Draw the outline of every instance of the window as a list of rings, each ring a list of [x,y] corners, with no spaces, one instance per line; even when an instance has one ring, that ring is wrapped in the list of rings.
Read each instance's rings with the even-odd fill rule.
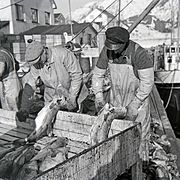
[[[83,43],[83,38],[81,36],[80,40],[80,44],[82,47]]]
[[[45,12],[45,24],[49,25],[50,23],[50,13],[49,12]]]
[[[91,46],[92,35],[90,34],[88,34],[87,37],[87,44]]]
[[[23,9],[23,5],[15,4],[16,10],[16,19],[20,21],[24,21],[24,16]]]
[[[36,9],[31,8],[31,12],[32,22],[34,23],[38,23],[38,10]]]

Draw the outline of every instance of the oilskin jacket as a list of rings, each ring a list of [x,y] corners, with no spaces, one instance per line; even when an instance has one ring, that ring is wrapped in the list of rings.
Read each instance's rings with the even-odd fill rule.
[[[137,99],[141,101],[141,105],[138,110],[138,115],[136,119],[137,122],[141,122],[142,128],[142,142],[140,146],[140,156],[144,161],[148,160],[148,145],[147,143],[149,138],[150,118],[150,112],[149,95],[152,89],[154,81],[154,77],[153,64],[147,55],[144,49],[137,44],[132,41],[130,41],[129,45],[123,53],[119,56],[115,58],[108,56],[108,50],[104,47],[101,53],[95,69],[94,68],[94,73],[92,81],[94,91],[95,95],[102,93],[103,78],[107,68],[108,68],[110,72],[111,82],[110,102],[113,106],[118,107],[118,106],[125,107],[129,105],[133,101]]]
[[[16,66],[15,60],[12,54],[7,50],[3,48],[0,48],[0,100],[1,108],[8,110],[14,110],[14,111],[18,110],[19,106],[20,94],[22,87],[19,79],[17,75]]]
[[[58,86],[61,85],[68,90],[71,96],[76,97],[77,97],[81,86],[82,80],[82,72],[79,63],[73,53],[68,50],[68,49],[64,48],[61,46],[56,46],[52,48],[49,48],[50,52],[50,56],[48,60],[48,63],[41,69],[36,69],[33,65],[31,68],[30,72],[23,77],[23,82],[24,86],[27,82],[34,90],[36,86],[35,82],[39,76],[43,82],[45,86],[44,96],[45,102],[50,102],[53,98],[58,93],[57,90]]]

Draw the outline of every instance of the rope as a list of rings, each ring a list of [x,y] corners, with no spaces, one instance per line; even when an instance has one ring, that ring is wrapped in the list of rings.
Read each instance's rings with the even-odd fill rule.
[[[105,26],[98,31],[98,32],[91,40],[95,39],[96,36],[106,27],[110,24],[113,20],[114,19],[125,9],[134,1],[132,0],[130,2],[125,5],[122,9],[123,10],[121,10],[114,16],[115,17],[111,19],[106,25],[107,26]],[[84,44],[82,48],[84,48],[87,44],[88,43]]]
[[[118,0],[114,0],[111,4],[104,9],[96,18],[92,20],[89,24],[91,24],[102,14],[113,4]],[[85,27],[70,40],[72,41],[83,31],[88,27],[90,26],[88,25]]]
[[[167,103],[166,104],[165,108],[166,110],[170,102],[172,95],[174,84],[175,70],[174,71],[173,76],[171,82],[172,83],[170,92]]]

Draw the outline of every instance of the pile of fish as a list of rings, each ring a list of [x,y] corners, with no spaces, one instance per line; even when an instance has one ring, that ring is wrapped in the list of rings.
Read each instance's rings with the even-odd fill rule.
[[[63,137],[50,137],[46,136],[32,145],[30,143],[23,146],[17,147],[14,146],[0,152],[0,178],[4,178],[12,180],[28,180],[33,178],[39,174],[40,173],[46,171],[46,170],[55,166],[61,162],[62,162],[68,158],[68,154],[69,148],[67,147],[68,141],[68,139]],[[41,142],[46,142],[45,145],[40,145],[43,143]]]
[[[176,164],[177,158],[177,156],[171,153],[170,154],[171,145],[169,141],[167,139],[166,135],[162,133],[157,133],[158,131],[160,132],[160,125],[155,121],[154,120],[151,124],[151,134],[149,146],[149,155],[150,161],[148,166],[145,171],[148,176],[149,179],[151,180],[158,179],[177,180],[180,174],[179,175],[178,169]]]
[[[6,178],[12,180],[21,180],[31,179],[38,174],[50,168],[67,159],[68,151],[67,145],[68,141],[66,138],[60,137],[49,137],[46,135],[51,135],[53,123],[56,115],[62,103],[62,98],[54,98],[51,102],[44,107],[38,114],[38,115],[35,119],[36,128],[27,138],[23,139],[18,139],[13,142],[9,147],[4,150],[0,152],[0,178]],[[36,145],[45,138],[49,138],[46,143],[45,147],[40,147]]]

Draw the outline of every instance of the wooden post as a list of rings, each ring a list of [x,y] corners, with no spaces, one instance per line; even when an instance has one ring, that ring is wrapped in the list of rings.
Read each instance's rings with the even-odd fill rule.
[[[156,5],[160,0],[153,0],[141,14],[134,23],[130,26],[128,30],[130,34],[137,26],[147,15]]]

